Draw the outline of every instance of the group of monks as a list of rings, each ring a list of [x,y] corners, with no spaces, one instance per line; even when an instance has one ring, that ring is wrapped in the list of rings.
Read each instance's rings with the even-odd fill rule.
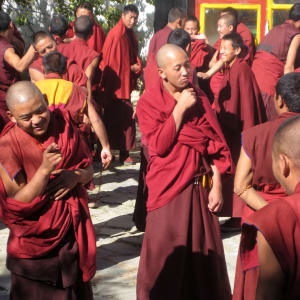
[[[137,7],[131,4],[124,7],[120,20],[106,35],[94,17],[91,3],[85,2],[78,5],[75,21],[69,24],[62,15],[52,16],[48,32],[40,31],[35,33],[32,44],[23,56],[24,43],[8,14],[0,11],[0,115],[1,119],[0,150],[0,219],[10,230],[7,248],[7,267],[11,272],[10,299],[69,299],[94,299],[90,282],[96,271],[96,241],[88,204],[87,189],[93,189],[93,151],[96,144],[104,169],[112,159],[111,149],[120,150],[119,161],[124,164],[133,164],[129,151],[135,148],[136,116],[141,130],[141,166],[134,221],[139,230],[145,231],[137,277],[137,300],[241,299],[300,299],[300,213],[298,199],[300,176],[300,73],[296,72],[300,64],[300,3],[292,5],[287,22],[273,28],[256,48],[252,32],[239,20],[237,12],[230,7],[221,11],[216,27],[219,37],[214,46],[209,45],[206,37],[200,33],[199,22],[195,16],[189,16],[180,8],[172,8],[168,15],[168,24],[154,35],[150,42],[146,66],[143,70],[134,28],[139,14]],[[225,231],[242,230],[233,294],[229,283],[218,216],[232,217],[220,227]],[[141,74],[146,87],[134,110],[130,98]]]

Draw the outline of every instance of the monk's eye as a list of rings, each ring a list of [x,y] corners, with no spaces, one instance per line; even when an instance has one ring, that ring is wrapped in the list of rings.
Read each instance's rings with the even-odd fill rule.
[[[31,118],[31,116],[25,116],[20,118],[24,121],[29,121]]]

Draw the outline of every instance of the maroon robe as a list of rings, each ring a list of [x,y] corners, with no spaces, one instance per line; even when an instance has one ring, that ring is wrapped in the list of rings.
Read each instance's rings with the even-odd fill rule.
[[[222,130],[230,148],[234,163],[237,163],[239,157],[241,145],[241,132],[246,129],[266,121],[265,109],[262,100],[255,78],[248,64],[245,62],[237,58],[230,68],[225,71],[224,77],[220,91],[219,96],[213,104],[217,112]],[[233,195],[233,178],[223,185],[223,191],[224,203],[222,213],[223,216],[241,217],[244,204],[236,195]]]
[[[25,43],[22,37],[20,32],[18,30],[14,23],[13,22],[14,37],[19,41],[17,42],[16,42],[14,46],[18,55],[20,56],[24,56],[23,55],[25,48]]]
[[[148,52],[148,58],[151,55],[157,56],[156,55],[158,51],[163,45],[167,44],[168,38],[170,34],[173,30],[167,25],[166,26],[154,34],[150,41]]]
[[[89,39],[87,41],[87,46],[91,49],[101,54],[105,39],[105,34],[100,24],[98,24],[95,22],[94,21],[93,28],[93,33]],[[67,33],[67,37],[70,38],[74,37],[74,25],[75,21],[74,21],[70,23],[69,26]]]
[[[134,31],[126,28],[121,18],[117,25],[109,31],[104,44],[103,51],[103,59],[100,66],[103,73],[101,85],[103,92],[103,96],[105,104],[104,119],[108,134],[110,143],[112,149],[128,151],[135,148],[135,120],[132,118],[133,114],[133,108],[130,99],[131,92],[136,88],[136,82],[140,73],[135,73],[131,71],[130,66],[137,63],[141,66],[141,61],[138,54],[138,43]]]
[[[83,70],[78,66],[74,60],[67,58],[67,69],[65,73],[62,76],[63,79],[75,83],[76,85],[83,86],[85,87],[87,82],[87,78]],[[29,67],[29,69],[31,68],[36,70],[43,74],[45,74],[42,66],[42,57],[38,57]]]
[[[285,276],[285,282],[282,299],[293,300],[299,299],[300,295],[300,290],[299,286],[300,278],[300,265],[299,261],[300,245],[300,210],[299,206],[300,192],[300,184],[298,183],[293,194],[274,201],[253,214],[247,219],[243,225],[240,252],[242,269],[245,275],[244,288],[247,288],[247,298],[239,298],[247,300],[255,299],[255,293],[257,286],[259,267],[256,236],[258,229],[270,246]],[[257,276],[247,277],[249,271]]]
[[[197,67],[198,71],[205,72],[207,71],[209,67],[209,63],[213,56],[215,51],[211,46],[205,43],[205,40],[194,40],[191,45],[192,47],[190,57],[190,63]]]
[[[208,180],[211,171],[207,161],[215,164],[223,175],[231,169],[231,160],[229,151],[215,116],[207,99],[201,90],[196,89],[197,99],[196,105],[187,111],[179,134],[176,134],[176,127],[172,112],[176,103],[175,99],[168,93],[161,83],[145,91],[137,105],[137,114],[143,138],[149,150],[149,162],[146,180],[148,188],[148,197],[147,206],[148,212],[146,228],[141,255],[137,283],[137,299],[201,299],[231,299],[230,290],[218,224],[217,217],[210,213],[207,207],[207,200],[209,189],[208,185],[203,183],[203,176]],[[216,287],[215,282],[219,283]]]
[[[264,199],[270,203],[275,199],[281,198],[286,196],[285,192],[275,178],[272,171],[272,143],[275,133],[280,125],[289,118],[300,115],[296,113],[288,112],[280,115],[277,119],[255,126],[244,131],[242,137],[243,143],[242,145],[244,150],[251,160],[253,176],[251,184],[255,189]],[[248,290],[249,283],[257,281],[257,269],[248,270],[248,273],[243,272],[240,253],[239,251],[237,260],[233,298],[235,300],[252,299],[253,295],[251,291]],[[253,209],[246,205],[245,206],[243,211],[242,222],[244,222],[251,214],[255,213]],[[245,286],[245,282],[248,282],[247,287]]]
[[[2,37],[0,37],[0,61],[1,59],[0,68],[0,113],[4,123],[8,123],[9,119],[6,114],[7,109],[8,110],[5,99],[8,88],[17,81],[19,80],[19,75],[16,70],[7,63],[4,59],[5,52],[9,49],[14,47],[6,38]]]
[[[291,42],[295,35],[300,34],[300,32],[293,24],[286,21],[286,22],[273,28],[264,38],[259,45],[257,49],[258,50],[254,58],[252,69],[263,97],[266,109],[268,119],[270,120],[275,119],[277,115],[274,107],[273,98],[275,94],[275,88],[278,81],[284,73],[284,66],[286,62],[288,52]]]

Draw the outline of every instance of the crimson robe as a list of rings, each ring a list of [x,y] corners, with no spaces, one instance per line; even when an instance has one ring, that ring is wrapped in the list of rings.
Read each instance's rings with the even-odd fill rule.
[[[103,49],[103,58],[101,62],[100,67],[103,73],[101,85],[103,93],[103,98],[105,103],[104,120],[107,130],[110,142],[111,148],[118,150],[130,150],[135,148],[135,120],[132,119],[133,110],[130,98],[131,93],[136,87],[137,78],[141,74],[132,72],[130,68],[132,64],[139,64],[141,67],[141,61],[138,54],[138,42],[133,30],[126,28],[121,18],[117,25],[110,30],[106,38]]]
[[[77,64],[74,60],[67,58],[67,67],[66,65],[67,70],[66,71],[62,76],[63,79],[75,83],[76,85],[83,86],[85,87],[87,82],[87,78],[84,72]],[[31,68],[36,70],[43,74],[45,74],[43,69],[42,62],[42,57],[38,57],[29,67],[29,69]]]
[[[8,198],[1,202],[1,211],[2,221],[11,229],[7,247],[7,252],[9,256],[16,258],[30,259],[35,258],[46,258],[48,254],[58,247],[70,230],[74,232],[75,238],[78,244],[79,258],[79,266],[82,272],[83,281],[88,281],[94,276],[96,269],[96,247],[94,230],[87,204],[88,200],[86,190],[82,184],[78,184],[62,200],[56,201],[48,195],[44,194],[36,198],[30,203],[25,203]],[[52,113],[48,129],[43,143],[41,143],[14,124],[9,123],[0,140],[0,147],[7,150],[0,153],[0,161],[12,179],[21,171],[24,171],[28,183],[32,178],[42,162],[43,152],[51,143],[57,143],[62,155],[62,161],[58,164],[57,169],[65,169],[72,170],[78,168],[85,168],[92,163],[91,155],[78,130],[73,124],[68,112],[57,110]]]
[[[198,71],[205,72],[207,71],[209,67],[208,68],[209,63],[213,56],[215,51],[212,47],[205,43],[205,40],[196,40],[192,42],[191,46],[192,46],[191,50],[190,59],[190,63],[194,65],[198,68]]]
[[[0,68],[0,113],[2,120],[4,124],[8,122],[9,120],[8,116],[6,115],[6,111],[8,110],[5,99],[8,88],[17,81],[19,80],[19,75],[17,71],[7,63],[4,59],[4,55],[6,51],[10,48],[14,48],[14,47],[6,38],[2,37],[0,37],[0,61],[1,59]],[[4,127],[0,128],[2,131],[2,129]]]
[[[270,246],[285,276],[285,282],[282,299],[295,300],[300,298],[300,290],[299,286],[300,278],[300,265],[299,261],[300,245],[300,211],[299,207],[300,187],[299,182],[293,194],[274,201],[251,215],[244,223],[242,228],[241,245],[240,252],[242,269],[246,276],[243,284],[247,289],[247,298],[240,299],[255,299],[255,292],[257,287],[257,283],[259,268],[256,237],[258,229]],[[247,273],[256,271],[256,278],[254,276],[247,278]]]
[[[253,61],[252,70],[255,76],[264,100],[268,118],[270,120],[275,119],[277,115],[274,107],[273,98],[275,94],[275,88],[279,79],[284,75],[284,68],[290,44],[295,35],[300,34],[300,31],[292,24],[287,21],[286,22],[273,28],[264,38],[259,45]]]
[[[158,51],[163,45],[167,44],[168,38],[170,34],[173,30],[167,25],[165,27],[158,31],[154,34],[150,41],[148,52],[148,58],[151,55],[157,56],[156,55]],[[148,61],[147,62],[148,64]]]
[[[91,49],[101,54],[105,39],[105,34],[100,24],[94,22],[93,27],[93,33],[89,39],[87,41],[87,46]],[[74,37],[74,25],[75,21],[74,21],[69,24],[69,27],[66,35],[67,35],[68,38],[70,38]]]
[[[266,121],[265,109],[262,100],[255,78],[249,66],[246,62],[236,59],[230,68],[226,69],[219,96],[213,104],[217,112],[222,130],[230,148],[234,163],[237,163],[239,157],[241,144],[241,132],[246,129]],[[222,213],[222,215],[226,216],[241,217],[244,204],[236,195],[233,195],[233,178],[223,185],[223,191],[224,203]]]
[[[264,199],[270,203],[275,199],[281,198],[287,196],[285,192],[275,178],[272,171],[272,144],[273,138],[278,128],[283,122],[292,117],[299,115],[298,113],[287,112],[280,115],[277,119],[255,126],[244,131],[242,137],[243,143],[242,145],[246,153],[251,160],[253,176],[251,184],[255,189]],[[246,273],[243,272],[240,251],[237,259],[233,299],[236,300],[248,299],[249,295],[248,287],[244,287],[245,280],[252,285],[257,279],[257,269],[250,270]],[[246,205],[243,212],[242,223],[251,215],[255,212],[253,209]]]

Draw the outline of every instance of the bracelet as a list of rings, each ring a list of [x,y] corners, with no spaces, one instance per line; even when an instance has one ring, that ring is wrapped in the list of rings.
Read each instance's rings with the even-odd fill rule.
[[[249,185],[246,187],[241,191],[237,193],[235,194],[240,197],[244,192],[252,187],[252,185]]]

